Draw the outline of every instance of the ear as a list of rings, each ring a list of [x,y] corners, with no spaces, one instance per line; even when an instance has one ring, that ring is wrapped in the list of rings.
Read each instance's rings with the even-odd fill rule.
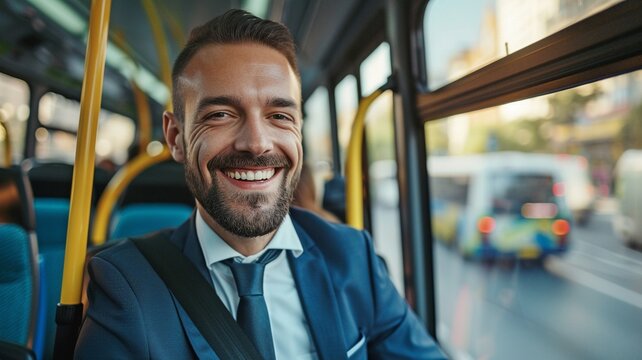
[[[163,112],[163,130],[166,141],[167,144],[174,160],[182,164],[185,160],[184,147],[183,123],[179,122],[174,113],[167,111]]]

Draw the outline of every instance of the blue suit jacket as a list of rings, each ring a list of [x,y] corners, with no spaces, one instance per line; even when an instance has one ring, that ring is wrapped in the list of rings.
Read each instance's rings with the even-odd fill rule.
[[[404,300],[395,289],[374,250],[369,235],[343,225],[330,224],[306,211],[292,209],[290,214],[304,250],[303,254],[297,258],[288,253],[288,258],[319,358],[328,360],[349,359],[441,359],[445,358]],[[89,306],[76,348],[76,357],[84,359],[189,359],[193,358],[218,359],[183,309],[132,242],[128,240],[97,254],[89,263],[90,284],[88,288]],[[196,234],[193,217],[170,234],[171,241],[195,264],[205,279],[211,281]]]

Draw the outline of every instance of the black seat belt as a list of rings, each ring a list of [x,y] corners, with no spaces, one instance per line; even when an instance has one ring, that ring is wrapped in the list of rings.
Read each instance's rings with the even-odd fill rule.
[[[221,360],[261,360],[261,356],[219,298],[214,289],[203,277],[192,262],[182,254],[178,248],[162,233],[156,233],[146,237],[132,239],[134,243],[185,310],[194,324]]]

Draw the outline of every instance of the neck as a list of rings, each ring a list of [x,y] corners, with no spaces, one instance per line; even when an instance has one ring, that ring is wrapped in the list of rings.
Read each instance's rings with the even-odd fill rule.
[[[227,230],[215,221],[200,204],[196,204],[199,212],[208,226],[226,242],[233,249],[244,256],[250,256],[258,253],[264,249],[271,240],[276,232],[275,230],[265,235],[254,237],[245,237],[237,235]]]

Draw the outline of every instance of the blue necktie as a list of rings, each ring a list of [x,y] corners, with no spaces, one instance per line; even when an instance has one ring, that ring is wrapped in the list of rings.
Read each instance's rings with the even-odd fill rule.
[[[235,281],[240,300],[237,310],[237,316],[236,321],[243,330],[262,356],[267,360],[274,360],[275,356],[268,312],[263,293],[263,277],[265,265],[278,257],[281,252],[281,249],[270,249],[265,252],[255,263],[242,263],[236,262],[232,259],[225,260],[224,263],[231,268]]]

